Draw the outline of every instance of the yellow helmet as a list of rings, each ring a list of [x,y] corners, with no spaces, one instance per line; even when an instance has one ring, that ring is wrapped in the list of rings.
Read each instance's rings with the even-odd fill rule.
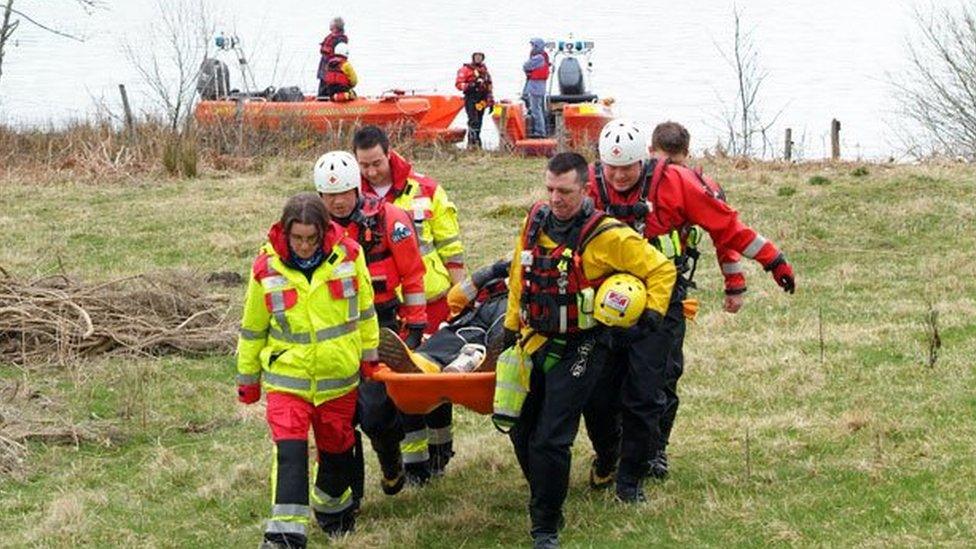
[[[618,273],[607,278],[600,286],[595,297],[594,318],[605,325],[615,327],[630,327],[636,324],[646,306],[646,289],[644,283],[632,274]]]

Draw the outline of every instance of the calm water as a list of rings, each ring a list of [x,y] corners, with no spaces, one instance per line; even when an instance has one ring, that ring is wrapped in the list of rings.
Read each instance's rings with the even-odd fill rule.
[[[451,1],[409,3],[401,1],[214,0],[208,3],[217,15],[220,28],[241,35],[259,86],[301,85],[306,91],[314,90],[318,45],[332,15],[344,15],[351,44],[351,59],[361,79],[360,93],[375,94],[394,87],[453,92],[454,73],[474,49],[485,51],[499,98],[518,96],[524,79],[520,69],[532,35],[557,40],[570,34],[596,42],[593,77],[597,93],[616,98],[616,113],[649,124],[674,118],[690,128],[695,151],[713,145],[722,133],[722,112],[734,97],[734,74],[718,48],[732,49],[731,3],[726,1],[516,2],[505,0],[475,4]],[[890,124],[896,120],[886,73],[904,67],[904,40],[912,28],[910,0],[809,1],[752,0],[743,2],[745,26],[751,28],[763,67],[769,72],[760,103],[769,116],[783,110],[770,135],[780,148],[784,127],[791,126],[800,154],[807,158],[823,157],[828,151],[830,118],[841,119],[844,156],[883,157],[897,152],[897,140],[890,137]],[[0,117],[10,123],[29,124],[57,123],[89,115],[97,98],[118,109],[117,84],[126,83],[137,109],[149,106],[136,74],[120,52],[123,41],[147,49],[165,49],[144,39],[144,29],[154,21],[155,0],[108,0],[109,9],[87,17],[64,0],[18,0],[18,7],[42,20],[88,36],[80,45],[21,25],[15,46],[8,53],[0,86]]]

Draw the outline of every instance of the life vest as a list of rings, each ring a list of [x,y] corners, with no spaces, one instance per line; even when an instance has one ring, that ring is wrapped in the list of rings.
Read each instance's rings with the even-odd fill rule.
[[[599,161],[594,164],[594,177],[600,201],[599,206],[611,216],[625,223],[643,236],[669,259],[673,260],[679,266],[684,265],[688,255],[694,253],[697,258],[697,251],[691,252],[700,242],[700,230],[696,226],[686,225],[672,229],[665,234],[655,235],[646,234],[647,218],[654,210],[654,197],[665,167],[671,162],[666,159],[662,162],[652,158],[644,166],[639,177],[640,185],[638,199],[633,204],[618,204],[611,201],[603,173],[603,166]]]
[[[320,54],[326,57],[332,57],[336,46],[339,43],[348,43],[348,37],[343,33],[336,34],[330,33],[324,39],[320,45]]]
[[[544,61],[542,65],[530,71],[526,71],[527,80],[548,80],[550,74],[549,59],[548,53],[545,50],[540,53],[543,57]]]
[[[333,86],[346,88],[340,91],[345,91],[351,88],[351,81],[346,73],[342,70],[343,66],[346,62],[346,58],[341,56],[333,56],[327,63],[324,81],[329,86]]]
[[[602,279],[591,280],[586,277],[582,264],[581,255],[587,244],[598,234],[609,228],[621,225],[615,224],[596,229],[607,215],[601,211],[591,211],[586,220],[575,229],[568,244],[560,244],[552,249],[546,249],[538,243],[543,226],[551,210],[547,204],[538,203],[531,210],[523,236],[520,266],[522,270],[521,307],[520,311],[522,323],[542,334],[555,334],[576,333],[595,326],[593,315],[594,288],[598,287]]]

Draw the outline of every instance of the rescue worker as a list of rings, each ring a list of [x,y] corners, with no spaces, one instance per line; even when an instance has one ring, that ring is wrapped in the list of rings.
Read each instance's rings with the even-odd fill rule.
[[[380,360],[396,372],[422,372],[426,373],[449,372],[491,371],[502,349],[503,326],[508,294],[507,276],[510,269],[510,260],[501,260],[476,271],[462,282],[452,287],[448,295],[451,312],[451,320],[417,348],[413,350],[390,331],[381,331],[379,351]]]
[[[318,195],[304,192],[288,199],[279,222],[271,227],[267,241],[254,263],[248,285],[237,350],[238,399],[248,405],[258,401],[263,388],[267,395],[267,419],[274,443],[271,518],[266,527],[262,547],[306,547],[309,514],[308,427],[313,427],[318,460],[311,496],[311,508],[319,525],[331,536],[353,531],[355,519],[351,489],[355,469],[353,425],[361,368],[372,367],[377,359],[378,329],[368,268],[360,246],[331,221]]]
[[[319,92],[319,97],[336,102],[345,102],[356,98],[356,94],[353,88],[358,84],[358,78],[354,69],[348,59],[349,52],[347,43],[336,44],[334,54],[326,64],[326,69]]]
[[[530,117],[532,121],[529,138],[542,138],[548,136],[545,108],[546,85],[550,72],[550,63],[548,54],[545,50],[545,41],[540,38],[534,38],[529,41],[531,47],[529,59],[522,64],[526,77],[523,95],[527,96]]]
[[[465,110],[468,121],[468,147],[473,148],[481,148],[480,133],[485,112],[491,109],[494,103],[491,76],[484,62],[485,57],[483,52],[474,52],[471,57],[471,62],[465,64],[458,70],[455,84],[457,89],[463,93],[465,102]]]
[[[426,301],[423,284],[424,268],[411,220],[405,212],[388,203],[364,198],[360,192],[361,179],[358,165],[353,155],[345,151],[332,151],[320,157],[314,167],[314,183],[330,216],[344,231],[345,236],[356,241],[363,250],[371,276],[375,307],[380,327],[406,333],[407,346],[414,348],[420,344],[426,324]],[[401,416],[386,393],[384,384],[367,380],[360,386],[360,420],[382,464],[399,470],[386,471],[394,481],[392,485],[383,484],[384,491],[398,490],[397,483],[402,487],[403,468],[399,447],[406,427],[415,430],[425,428],[423,416]],[[361,437],[357,430],[356,436],[357,478],[352,490],[357,506],[363,495],[363,455]]]
[[[411,164],[390,148],[389,138],[382,129],[369,125],[358,130],[353,137],[353,150],[361,171],[363,194],[390,203],[406,211],[412,219],[425,267],[424,285],[427,302],[427,327],[424,333],[431,334],[448,318],[449,312],[446,296],[451,286],[465,277],[464,249],[460,239],[457,211],[444,190],[435,180],[414,171]],[[426,483],[432,473],[441,474],[452,454],[452,406],[447,402],[428,414],[425,419],[427,429],[407,430],[402,447],[408,482],[419,485]],[[394,480],[387,476],[383,482]]]
[[[681,345],[675,345],[668,360],[667,379],[665,386],[666,408],[660,422],[660,439],[651,441],[651,451],[648,469],[650,476],[661,479],[667,476],[669,467],[666,449],[674,422],[679,402],[676,389],[677,382],[683,372],[683,340]],[[676,122],[668,121],[656,126],[652,132],[650,152],[657,162],[666,161],[676,165],[686,166],[690,148],[690,134],[684,126]],[[725,281],[724,311],[735,315],[742,307],[746,290],[746,278],[740,262],[742,254],[732,249],[716,245],[716,256]],[[693,172],[701,184],[706,186],[720,200],[727,201],[724,190],[713,180],[703,175],[701,168],[692,168]],[[693,263],[686,278],[688,287],[693,288],[694,263],[698,260],[696,246],[689,246],[686,240],[685,253]],[[693,230],[701,230],[696,226]]]
[[[739,220],[737,212],[721,200],[688,169],[665,161],[647,161],[647,144],[643,132],[632,123],[611,120],[601,132],[599,142],[599,161],[590,168],[589,193],[597,207],[631,226],[668,257],[683,273],[686,266],[685,246],[692,225],[699,225],[707,231],[718,248],[734,250],[759,262],[785,291],[791,293],[796,289],[793,269],[775,245]],[[676,349],[682,349],[685,327],[682,302],[685,298],[688,286],[686,277],[679,276],[660,330],[637,339],[631,338],[612,349],[610,363],[621,367],[619,402],[608,399],[594,399],[586,413],[587,428],[597,454],[594,466],[596,476],[605,477],[612,472],[619,444],[619,467],[616,480],[617,497],[625,501],[644,500],[642,485],[651,446],[655,441],[662,441],[662,422],[668,411],[669,397],[676,405],[677,395],[667,396],[669,356],[680,362]]]
[[[320,83],[318,96],[323,97],[324,95],[325,77],[327,64],[334,54],[335,48],[338,44],[343,43],[348,44],[348,38],[345,34],[344,27],[344,20],[340,17],[335,17],[330,22],[329,27],[330,31],[320,44],[320,61],[317,72],[317,78]]]
[[[600,336],[603,329],[593,321],[593,294],[603,278],[615,273],[630,273],[645,283],[646,305],[638,323],[639,330],[654,331],[666,310],[676,275],[675,266],[630,228],[598,211],[586,197],[587,161],[577,153],[559,153],[548,162],[545,179],[549,203],[537,203],[529,213],[516,244],[509,279],[509,293],[505,324],[507,344],[517,342],[532,361],[528,394],[510,436],[521,468],[529,484],[531,531],[535,548],[558,547],[558,531],[563,522],[562,507],[567,493],[571,456],[570,449],[578,429],[581,413],[604,369],[607,349]]]

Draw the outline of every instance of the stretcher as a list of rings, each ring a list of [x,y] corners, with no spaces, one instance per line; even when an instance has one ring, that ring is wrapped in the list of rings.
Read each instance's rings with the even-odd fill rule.
[[[401,411],[411,414],[427,414],[442,404],[448,402],[461,405],[479,414],[488,415],[492,414],[495,383],[495,372],[454,373],[397,373],[382,365],[371,378],[376,381],[385,383],[388,395]]]

